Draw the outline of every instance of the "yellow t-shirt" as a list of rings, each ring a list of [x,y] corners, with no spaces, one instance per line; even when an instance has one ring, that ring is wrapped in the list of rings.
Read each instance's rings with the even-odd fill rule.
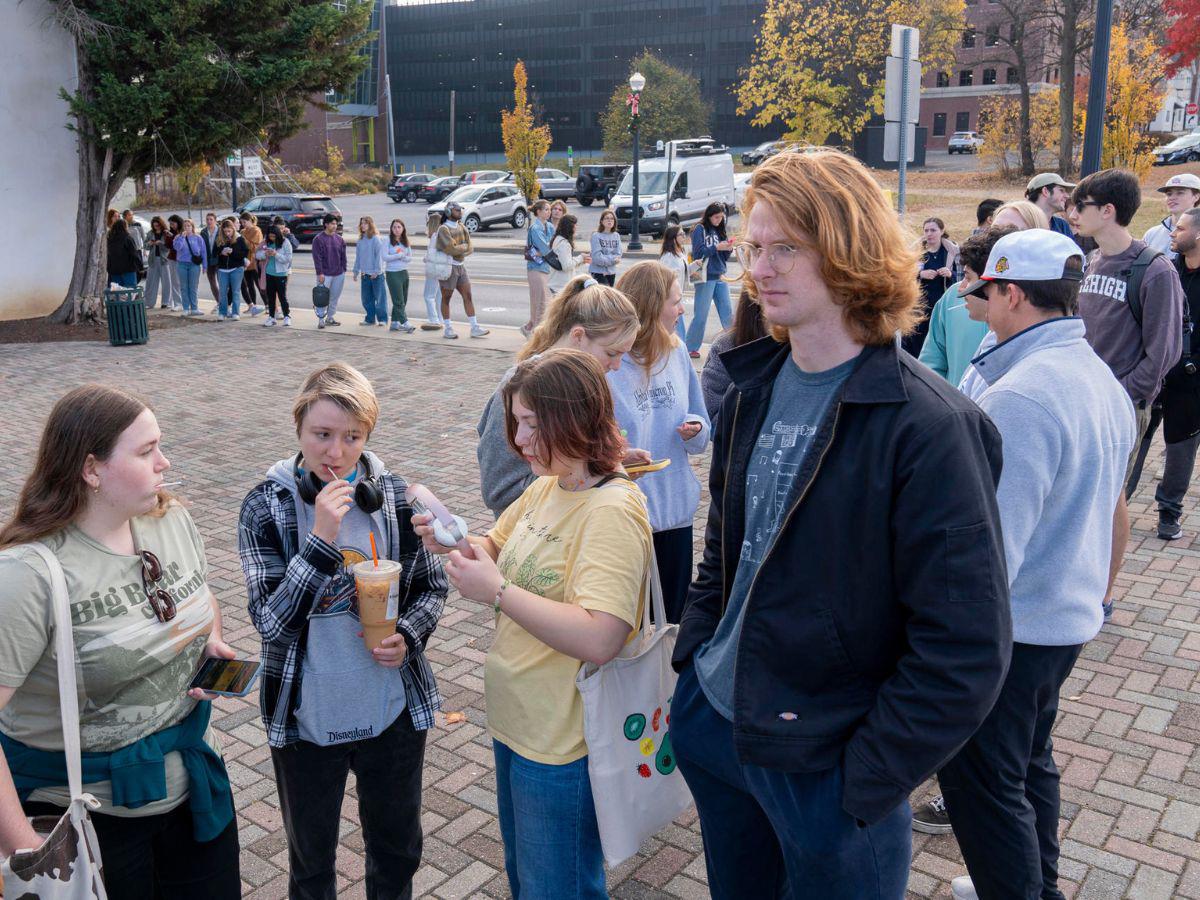
[[[500,551],[497,563],[501,572],[516,585],[548,599],[614,615],[637,629],[652,537],[643,493],[629,481],[620,478],[588,490],[573,492],[561,488],[556,477],[547,476],[536,479],[500,518],[489,535]],[[484,667],[488,729],[494,738],[524,757],[545,764],[564,765],[588,755],[583,735],[583,704],[574,682],[582,662],[554,650],[503,614],[498,619],[495,638]]]

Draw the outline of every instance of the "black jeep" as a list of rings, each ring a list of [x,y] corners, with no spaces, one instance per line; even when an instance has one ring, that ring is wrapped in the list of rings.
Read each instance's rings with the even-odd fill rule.
[[[629,166],[621,165],[589,165],[580,165],[579,175],[575,183],[575,197],[582,206],[590,206],[594,200],[599,200],[606,205],[615,193]]]

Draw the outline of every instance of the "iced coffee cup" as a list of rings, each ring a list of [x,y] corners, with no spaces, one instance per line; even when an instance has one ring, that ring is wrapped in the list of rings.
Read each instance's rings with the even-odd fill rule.
[[[368,652],[379,647],[385,638],[395,633],[398,616],[399,581],[402,569],[401,563],[390,560],[379,560],[377,564],[370,559],[354,564],[352,570],[356,583],[360,622],[362,626],[364,642]]]

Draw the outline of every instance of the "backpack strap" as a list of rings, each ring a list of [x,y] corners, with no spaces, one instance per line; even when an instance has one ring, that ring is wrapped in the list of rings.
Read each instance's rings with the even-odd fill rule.
[[[1146,245],[1128,269],[1121,273],[1126,280],[1127,288],[1126,298],[1128,307],[1140,329],[1143,321],[1143,306],[1141,298],[1141,288],[1146,271],[1155,259],[1164,255],[1161,251]]]
[[[628,475],[616,472],[612,472],[602,478],[598,483],[592,487],[599,488],[616,479],[623,479],[632,482],[632,480]]]

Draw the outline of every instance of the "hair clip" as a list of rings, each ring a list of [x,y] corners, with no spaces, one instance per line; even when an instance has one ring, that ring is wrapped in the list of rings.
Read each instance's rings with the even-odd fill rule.
[[[596,286],[599,284],[597,280],[589,277],[584,281],[582,285],[582,289],[587,289]]]

